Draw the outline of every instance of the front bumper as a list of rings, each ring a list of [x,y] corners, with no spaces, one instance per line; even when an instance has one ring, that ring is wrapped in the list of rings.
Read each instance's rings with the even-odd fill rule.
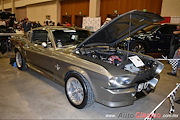
[[[104,88],[102,88],[104,92],[103,94],[107,95],[106,96],[101,102],[103,104],[109,107],[120,107],[129,105],[133,104],[136,99],[135,94],[136,94],[136,90],[134,88],[120,89],[112,90]]]
[[[147,95],[149,93],[155,89],[157,82],[158,84],[158,79],[156,78],[154,78],[147,82],[149,84],[145,87],[147,88],[143,88],[139,91],[138,92],[138,87],[140,84],[130,88],[126,88],[120,89],[120,88],[112,90],[113,89],[103,88],[102,86],[101,90],[101,94],[102,92],[101,97],[104,98],[98,101],[99,102],[109,107],[121,107],[125,106],[132,105],[136,99],[140,98]]]

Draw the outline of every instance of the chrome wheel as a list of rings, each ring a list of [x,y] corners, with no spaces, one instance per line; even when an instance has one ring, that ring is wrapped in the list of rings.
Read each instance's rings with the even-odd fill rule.
[[[18,68],[21,68],[23,63],[21,54],[18,52],[16,52],[16,63]]]
[[[132,49],[131,51],[144,54],[146,51],[146,50],[143,44],[136,44]]]
[[[79,105],[83,102],[84,98],[84,91],[82,86],[78,79],[74,77],[70,77],[67,81],[66,88],[67,94],[69,98],[70,101],[76,105]]]

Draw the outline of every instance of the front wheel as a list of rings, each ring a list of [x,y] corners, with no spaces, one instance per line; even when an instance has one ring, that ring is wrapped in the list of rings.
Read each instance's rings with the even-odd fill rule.
[[[130,51],[131,49],[131,51],[139,53],[144,54],[147,52],[146,47],[143,43],[134,43],[131,47]]]
[[[15,58],[18,69],[23,70],[27,69],[26,68],[26,64],[25,60],[19,51],[18,50],[15,54]]]
[[[68,99],[71,104],[72,105],[77,108],[80,109],[87,107],[88,107],[94,103],[94,95],[92,90],[87,80],[81,76],[77,74],[75,74],[68,76],[66,80],[65,89],[66,95]]]

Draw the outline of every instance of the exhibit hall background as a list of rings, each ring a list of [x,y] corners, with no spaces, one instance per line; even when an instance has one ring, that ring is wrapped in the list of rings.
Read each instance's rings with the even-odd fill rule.
[[[81,26],[82,22],[82,18],[85,17],[89,16],[89,0],[65,0],[61,2],[60,1],[61,7],[61,23],[69,22],[70,23],[74,26],[74,25],[79,27],[83,27]]]
[[[115,17],[118,14],[122,14],[126,12],[134,9],[139,10],[143,10],[156,13],[166,17],[167,16],[180,16],[180,12],[179,14],[180,8],[180,0],[0,0],[0,11],[9,11],[16,14],[16,16],[17,20],[21,20],[26,17],[28,17],[30,21],[39,21],[42,25],[48,15],[55,23],[59,22],[63,23],[68,21],[69,22],[73,25],[80,27],[82,22],[82,17],[86,16],[93,17],[97,17],[101,16],[101,22],[102,24],[105,20],[107,16]]]
[[[179,16],[180,18],[180,0],[163,0],[161,14],[163,16]]]
[[[51,20],[52,20],[57,23],[58,20],[57,15],[59,15],[58,10],[57,11],[58,7],[55,1],[51,2],[47,2],[39,4],[30,5],[26,7],[27,9],[27,17],[32,21],[40,21],[41,23],[42,25],[43,23],[46,19],[48,18],[45,18],[49,16]]]

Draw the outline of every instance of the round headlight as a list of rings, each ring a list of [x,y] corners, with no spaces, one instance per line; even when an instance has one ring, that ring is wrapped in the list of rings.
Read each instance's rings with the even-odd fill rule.
[[[112,87],[127,87],[127,85],[129,85],[131,83],[132,79],[131,80],[129,76],[121,76],[119,77],[113,77],[109,80],[108,85]]]

